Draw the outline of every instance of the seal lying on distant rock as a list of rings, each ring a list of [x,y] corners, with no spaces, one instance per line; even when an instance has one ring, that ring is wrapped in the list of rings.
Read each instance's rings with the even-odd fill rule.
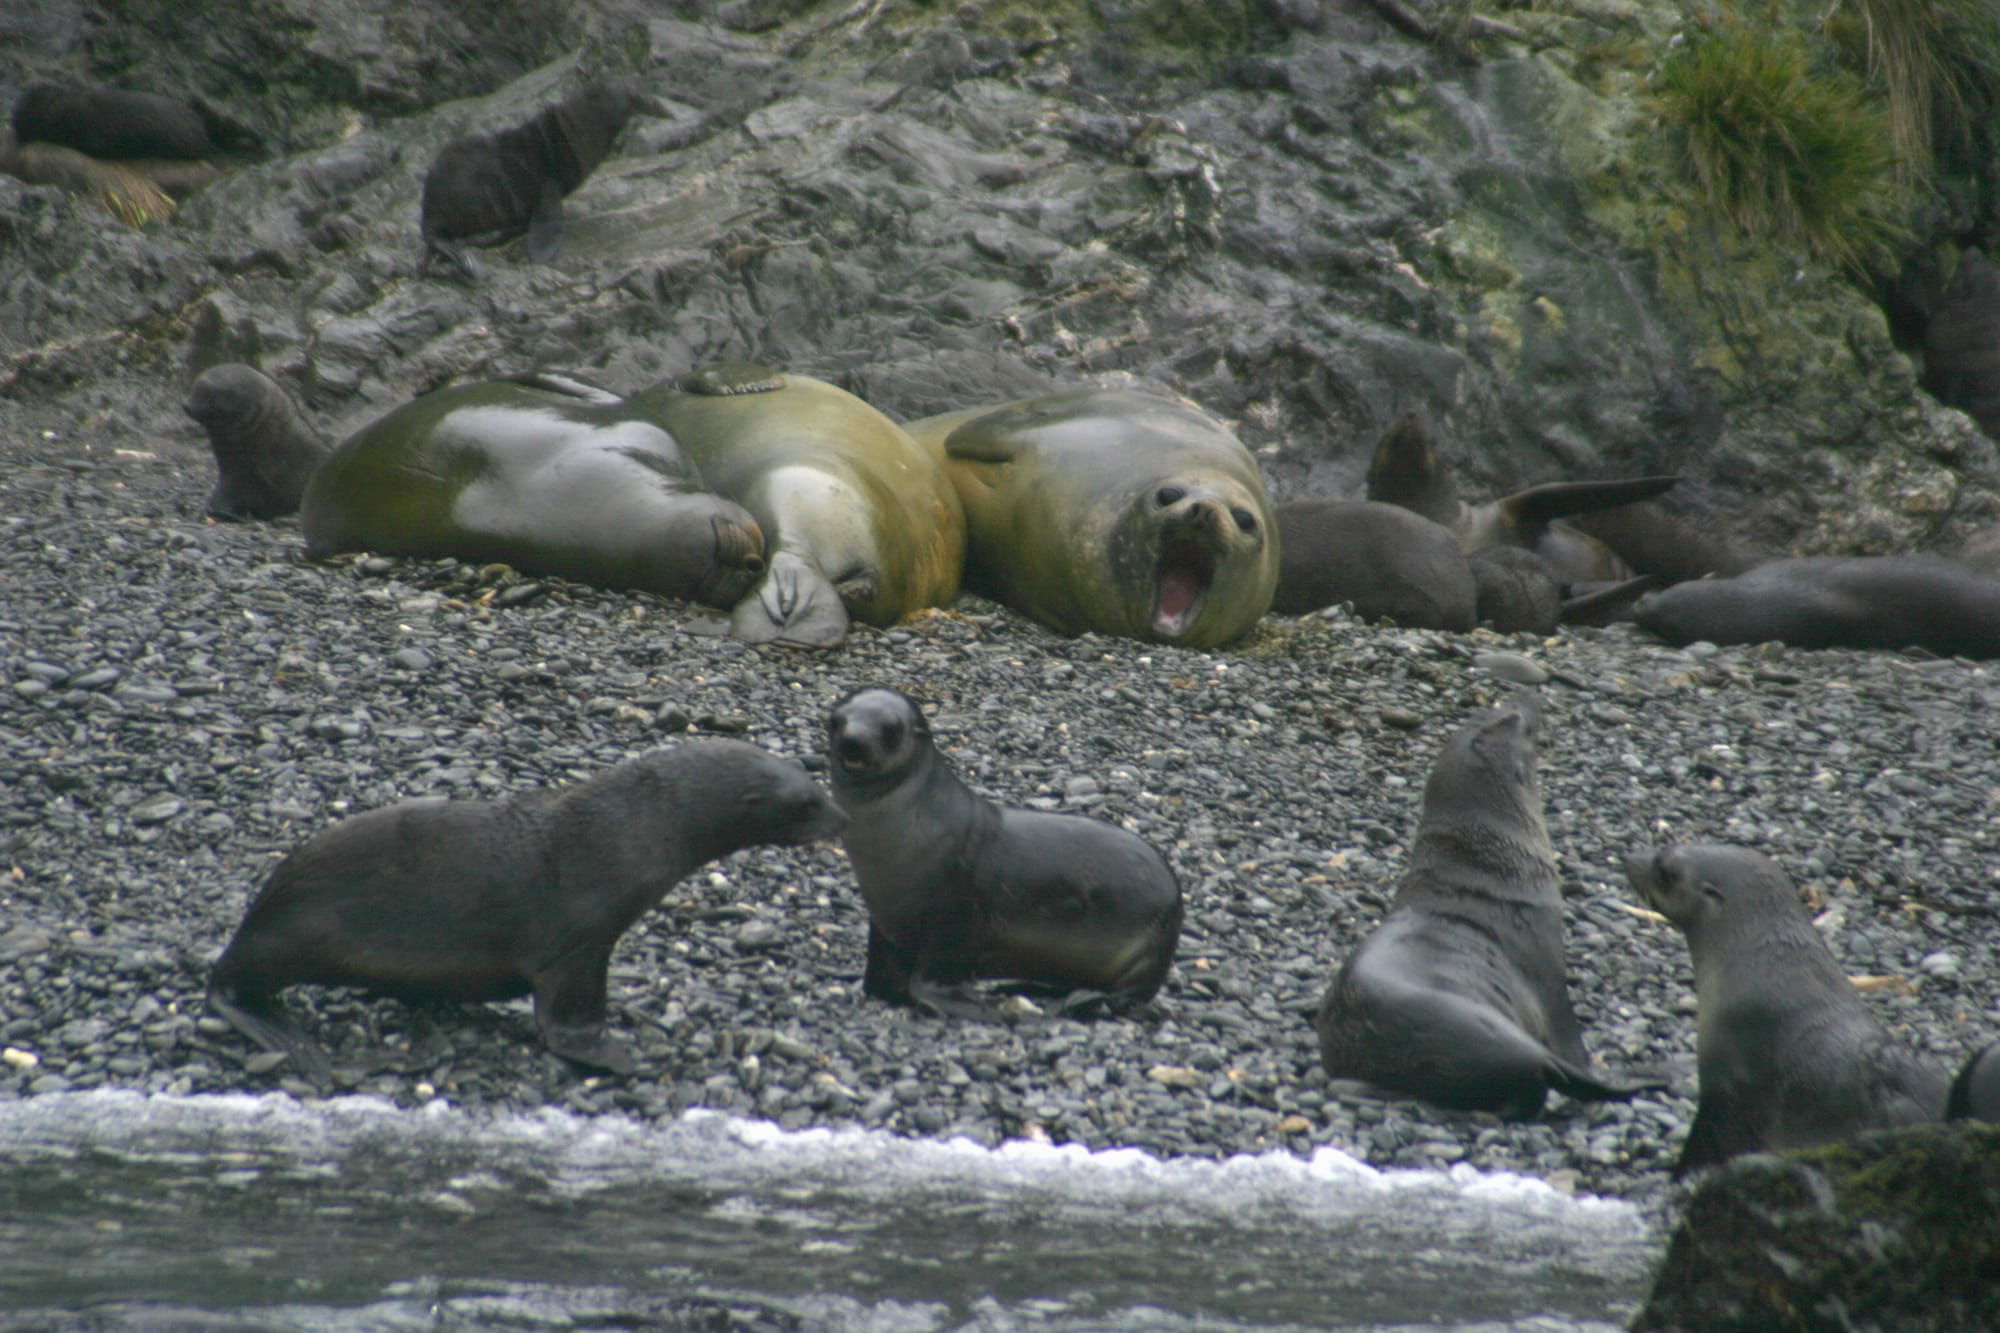
[[[100,160],[139,159],[204,159],[218,151],[210,133],[210,117],[201,103],[153,94],[104,88],[78,88],[34,83],[17,98],[9,120],[20,144],[38,142],[59,145]]]
[[[648,104],[644,94],[629,80],[599,80],[542,111],[523,124],[497,133],[472,135],[452,141],[441,150],[425,176],[421,202],[421,232],[427,256],[442,256],[476,282],[480,269],[460,243],[491,245],[525,234],[528,257],[543,264],[555,259],[563,237],[562,199],[578,188],[606,157],[629,117]]]
[[[861,687],[838,700],[828,717],[827,756],[835,797],[852,819],[842,836],[871,918],[864,990],[871,996],[947,1014],[983,1017],[988,1011],[967,993],[966,982],[1002,978],[1103,999],[1117,1012],[1142,1004],[1157,992],[1172,961],[1184,909],[1174,873],[1151,846],[1123,828],[1090,818],[1003,808],[969,790],[933,746],[925,717],[910,698],[887,687]],[[1068,1008],[1087,997],[1072,993]]]
[[[1407,412],[1395,419],[1380,437],[1367,476],[1367,498],[1408,508],[1452,530],[1468,554],[1506,545],[1531,550],[1547,564],[1558,585],[1624,580],[1636,572],[1607,543],[1558,520],[1590,511],[1618,508],[1651,498],[1676,485],[1677,477],[1661,476],[1611,481],[1551,483],[1533,487],[1484,505],[1472,506],[1459,499],[1454,482],[1438,456],[1434,429],[1425,413]]]
[[[1676,845],[1627,858],[1626,874],[1641,900],[1684,932],[1693,965],[1697,1007],[1698,1111],[1675,1174],[1717,1163],[1738,1154],[1820,1144],[1871,1130],[1938,1120],[1947,1091],[1945,1074],[1902,1048],[1859,996],[1814,925],[1789,878],[1774,862],[1753,850],[1725,845]]]
[[[740,505],[703,489],[700,475],[667,432],[629,409],[617,397],[558,376],[462,385],[433,392],[395,409],[344,441],[309,480],[301,506],[308,551],[317,557],[352,550],[509,563],[523,570],[554,574],[603,587],[643,589],[719,607],[734,604],[765,574],[764,541],[756,522]]]
[[[570,787],[526,792],[498,801],[407,801],[345,819],[293,850],[274,870],[209,976],[208,1004],[266,1050],[286,1053],[323,1088],[331,1077],[325,1054],[286,1017],[276,993],[295,983],[350,985],[404,998],[482,1001],[533,995],[535,1018],[550,1051],[583,1065],[629,1074],[632,1055],[605,1032],[608,961],[617,939],[682,877],[703,863],[754,844],[803,844],[838,834],[846,819],[800,765],[740,741],[705,740],[644,754]]]
[[[1541,709],[1533,694],[1522,689],[1500,706],[1477,715],[1450,737],[1429,778],[1409,865],[1387,917],[1345,960],[1324,994],[1315,1022],[1325,1072],[1451,1108],[1492,1110],[1513,1118],[1538,1113],[1549,1087],[1581,1099],[1624,1100],[1641,1089],[1609,1082],[1592,1071],[1566,989],[1561,898],[1554,856],[1542,818],[1535,759]]]
[[[734,610],[732,631],[744,640],[821,647],[841,643],[851,620],[882,627],[925,607],[946,605],[956,597],[964,557],[965,525],[958,498],[937,462],[905,430],[856,397],[824,381],[747,365],[722,365],[641,392],[629,400],[631,409],[672,432],[716,492],[744,506],[762,526],[769,549],[769,574]]]
[[[1812,557],[1771,561],[1733,578],[1682,583],[1646,596],[1633,609],[1632,620],[1676,646],[1702,639],[1722,645],[1774,641],[1802,648],[1898,649],[1915,646],[1940,654],[1982,658],[2000,657],[2000,579],[1943,557],[1914,556]]]
[[[1474,627],[1477,591],[1468,563],[1452,532],[1409,509],[1377,502],[1310,499],[1280,503],[1273,512],[1279,537],[1280,572],[1270,609],[1281,614],[1303,614],[1342,602],[1351,603],[1357,615],[1368,622],[1386,617],[1405,627],[1463,631]]]
[[[923,419],[909,429],[943,461],[965,507],[968,538],[966,585],[1066,635],[1090,631],[1198,648],[1223,645],[1245,634],[1269,609],[1280,571],[1274,518],[1254,459],[1232,435],[1191,404],[1127,389],[1082,389]]]
[[[1946,1120],[1971,1119],[2000,1124],[2000,1041],[1995,1041],[1972,1055],[1961,1068],[1948,1091],[1945,1113]]]
[[[219,477],[205,505],[208,516],[229,520],[267,520],[295,513],[310,477],[329,455],[328,445],[299,412],[290,396],[275,382],[250,365],[233,363],[210,368],[194,382],[183,410],[207,431]]]

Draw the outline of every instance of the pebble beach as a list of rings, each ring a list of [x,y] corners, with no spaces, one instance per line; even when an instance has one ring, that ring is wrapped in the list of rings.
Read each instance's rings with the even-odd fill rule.
[[[313,1089],[203,1009],[204,974],[279,856],[340,817],[411,796],[479,798],[574,780],[642,751],[701,734],[739,736],[820,770],[825,709],[854,684],[891,683],[922,701],[940,747],[974,788],[1004,803],[1113,819],[1156,844],[1179,875],[1189,907],[1175,967],[1156,1001],[1135,1017],[1082,1022],[1012,1001],[991,1025],[927,1018],[862,996],[866,914],[838,846],[751,849],[696,871],[625,937],[612,957],[612,1026],[641,1056],[634,1078],[587,1077],[541,1049],[525,1004],[415,1008],[343,991],[295,987],[287,1003],[332,1054],[343,1092],[501,1112],[548,1106],[659,1121],[702,1106],[791,1127],[860,1125],[929,1138],[1033,1139],[1201,1158],[1335,1146],[1371,1164],[1523,1172],[1575,1192],[1659,1201],[1694,1110],[1694,1002],[1687,953],[1675,930],[1639,912],[1619,866],[1626,854],[1665,840],[1735,841],[1771,854],[1796,878],[1837,956],[1893,1031],[1948,1068],[2000,1032],[2000,666],[1905,654],[1665,646],[1626,626],[1536,636],[1458,635],[1366,625],[1342,613],[1267,618],[1246,641],[1204,653],[1088,635],[1068,640],[975,597],[825,652],[745,647],[704,608],[447,561],[306,557],[296,523],[218,525],[199,516],[213,474],[200,444],[182,427],[152,447],[80,452],[53,438],[7,439],[0,511],[0,1096],[112,1087],[174,1094]],[[1309,1015],[1337,963],[1382,916],[1402,868],[1432,760],[1451,729],[1525,679],[1544,704],[1540,784],[1566,896],[1568,980],[1590,1050],[1607,1072],[1664,1072],[1673,1086],[1620,1105],[1551,1100],[1532,1122],[1355,1096],[1321,1075]]]

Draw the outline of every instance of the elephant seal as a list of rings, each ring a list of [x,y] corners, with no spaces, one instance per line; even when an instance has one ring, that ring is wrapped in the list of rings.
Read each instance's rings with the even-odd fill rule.
[[[1412,411],[1398,416],[1384,431],[1371,458],[1366,485],[1367,499],[1411,509],[1452,530],[1468,555],[1504,545],[1529,549],[1544,560],[1558,585],[1624,580],[1636,571],[1608,544],[1560,519],[1589,512],[1629,506],[1661,494],[1678,482],[1674,476],[1658,476],[1608,481],[1545,483],[1479,506],[1464,502],[1438,456],[1435,430],[1426,414]]]
[[[212,367],[195,380],[183,410],[206,431],[219,475],[204,510],[211,517],[228,520],[268,520],[296,512],[309,479],[330,454],[326,443],[301,415],[290,396],[273,380],[248,364],[234,363]]]
[[[1856,992],[1809,916],[1788,876],[1770,859],[1744,847],[1693,843],[1630,856],[1624,864],[1628,879],[1645,905],[1667,917],[1684,934],[1693,965],[1697,1008],[1698,1111],[1677,1166],[1676,1176],[1744,1153],[1829,1143],[1865,1131],[1937,1120],[1948,1091],[1944,1074],[1901,1048]]]
[[[634,1069],[631,1054],[605,1031],[608,961],[618,938],[683,876],[707,861],[756,844],[800,844],[837,835],[847,820],[800,765],[743,742],[705,739],[641,755],[567,788],[533,790],[495,801],[405,801],[345,819],[303,843],[276,866],[209,975],[208,1005],[260,1046],[287,1054],[323,1088],[331,1079],[324,1051],[288,1019],[277,993],[295,982],[355,986],[401,998],[483,1001],[533,995],[536,1022],[550,1051],[576,1063],[624,1074]]]
[[[851,820],[842,836],[871,919],[864,990],[875,997],[944,1014],[979,1017],[988,1013],[966,990],[972,980],[997,977],[1070,993],[1069,1008],[1100,999],[1122,1013],[1156,994],[1173,959],[1184,907],[1173,871],[1148,843],[1118,826],[1084,817],[1004,808],[971,792],[933,746],[927,721],[913,700],[891,688],[865,685],[836,702],[827,721],[827,758],[835,797]]]
[[[1409,863],[1387,917],[1344,961],[1323,995],[1315,1023],[1326,1074],[1455,1109],[1483,1109],[1522,1119],[1540,1111],[1549,1087],[1581,1099],[1623,1101],[1647,1085],[1616,1085],[1593,1073],[1566,990],[1561,898],[1555,861],[1542,816],[1535,760],[1541,709],[1533,693],[1521,689],[1500,706],[1475,715],[1449,738],[1429,777]]]
[[[313,556],[358,551],[503,562],[604,587],[641,589],[721,607],[731,605],[764,575],[763,536],[751,515],[733,502],[702,489],[701,477],[668,433],[609,394],[558,376],[456,386],[419,397],[363,428],[338,446],[306,486],[300,510],[309,551]]]
[[[100,160],[139,159],[205,159],[218,151],[210,133],[210,117],[201,103],[153,94],[104,88],[78,88],[36,83],[23,91],[12,107],[10,122],[17,140],[23,145],[39,142],[61,146]]]
[[[1810,557],[1771,561],[1732,578],[1685,582],[1644,597],[1632,610],[1633,621],[1676,646],[1702,639],[1722,645],[1774,641],[1801,648],[1899,649],[1914,646],[1939,654],[1981,658],[2000,657],[2000,579],[1944,557],[1914,556]]]
[[[1275,518],[1250,452],[1221,426],[1190,404],[1130,389],[1081,389],[928,418],[909,428],[943,462],[965,506],[968,540],[966,585],[1065,635],[1093,631],[1196,648],[1217,647],[1241,637],[1269,610],[1280,574]]]
[[[1949,1120],[1968,1119],[2000,1123],[2000,1041],[1995,1041],[1972,1055],[1961,1068],[1949,1089],[1946,1101],[1945,1118]]]
[[[1281,614],[1302,614],[1342,602],[1352,603],[1356,614],[1369,622],[1386,617],[1405,627],[1465,632],[1476,624],[1477,591],[1469,564],[1451,531],[1411,510],[1378,502],[1310,499],[1279,503],[1274,511],[1281,565],[1270,609]]]
[[[769,548],[769,573],[732,613],[732,632],[747,641],[826,647],[842,642],[851,620],[885,627],[924,607],[946,605],[956,597],[964,556],[964,514],[943,469],[902,427],[851,394],[818,379],[731,363],[707,368],[676,382],[653,386],[629,399],[632,409],[673,433],[715,491],[744,506],[761,523]]]
[[[421,231],[427,265],[432,256],[445,258],[475,282],[480,270],[461,243],[490,246],[525,234],[527,254],[537,263],[551,262],[560,250],[563,230],[562,202],[603,162],[628,119],[648,101],[630,80],[599,80],[543,110],[523,124],[496,133],[468,135],[444,145],[426,173],[421,196]]]

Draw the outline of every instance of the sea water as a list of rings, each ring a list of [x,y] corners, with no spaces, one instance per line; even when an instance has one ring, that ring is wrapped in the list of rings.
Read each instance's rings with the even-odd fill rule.
[[[363,1096],[304,1104],[282,1094],[179,1097],[105,1091],[46,1095],[0,1103],[0,1327],[67,1329],[805,1329],[876,1330],[1607,1329],[1630,1317],[1662,1240],[1644,1213],[1629,1203],[1565,1195],[1532,1178],[1472,1171],[1378,1170],[1332,1148],[1205,1161],[1042,1144],[914,1141],[863,1129],[790,1131],[701,1110],[661,1125],[553,1111],[500,1115],[435,1104],[409,1111]]]

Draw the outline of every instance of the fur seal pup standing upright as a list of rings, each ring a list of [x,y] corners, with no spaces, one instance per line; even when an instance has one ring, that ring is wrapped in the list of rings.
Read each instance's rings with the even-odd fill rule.
[[[1254,458],[1234,436],[1193,405],[1156,394],[1122,389],[1081,389],[923,419],[909,428],[943,462],[964,505],[967,525],[967,586],[1065,635],[1095,632],[1198,648],[1218,647],[1246,634],[1270,607],[1280,572],[1275,520]]]
[[[827,720],[827,757],[835,797],[851,819],[843,838],[871,918],[864,988],[869,995],[946,1014],[979,1017],[989,1012],[967,992],[966,982],[999,978],[1103,998],[1115,1012],[1142,1004],[1158,992],[1173,958],[1184,909],[1174,872],[1149,844],[1116,825],[1083,817],[1003,808],[969,790],[933,746],[926,720],[913,700],[891,688],[872,686],[853,690],[834,705]]]
[[[769,544],[769,573],[734,609],[731,631],[743,640],[825,648],[843,642],[851,620],[883,628],[922,608],[946,605],[957,596],[964,555],[966,522],[956,494],[937,461],[897,424],[852,394],[824,381],[745,364],[723,364],[645,390],[628,400],[632,409],[670,431],[700,468],[708,485],[754,514]]]
[[[277,865],[209,976],[208,1005],[262,1047],[289,1055],[323,1087],[331,1074],[323,1051],[287,1019],[276,993],[294,983],[349,985],[403,998],[483,1001],[533,995],[535,1019],[551,1052],[583,1065],[629,1074],[633,1057],[605,1031],[608,961],[618,938],[683,876],[708,861],[753,844],[803,844],[837,835],[847,820],[800,765],[743,742],[707,739],[641,755],[568,788],[535,790],[494,801],[406,801],[345,819],[308,840]]]
[[[1948,1091],[1945,1113],[1947,1120],[1970,1119],[2000,1123],[2000,1041],[1994,1041],[1972,1055],[1961,1068]]]
[[[1697,1007],[1698,1111],[1677,1166],[1676,1175],[1744,1153],[1815,1145],[1878,1129],[1938,1120],[1944,1108],[1946,1075],[1901,1047],[1859,996],[1814,925],[1789,878],[1772,860],[1754,851],[1722,844],[1673,845],[1627,858],[1625,872],[1643,903],[1667,917],[1685,936],[1693,965]]]
[[[1681,583],[1641,599],[1630,617],[1640,626],[1677,646],[1702,639],[1722,645],[1775,641],[1797,647],[1896,650],[1914,645],[1939,654],[1981,658],[2000,658],[2000,578],[1944,557],[1916,556],[1809,557],[1772,561],[1733,578]]]
[[[524,234],[529,258],[544,264],[556,258],[563,232],[562,200],[581,185],[606,157],[627,120],[648,102],[630,80],[599,80],[543,110],[524,124],[490,134],[476,134],[451,141],[441,150],[425,176],[421,202],[421,232],[427,257],[442,256],[476,282],[480,269],[461,244],[494,245]]]
[[[228,520],[268,520],[296,512],[309,479],[330,453],[327,444],[302,416],[290,396],[270,378],[248,364],[232,363],[209,368],[194,382],[183,410],[206,430],[219,475],[204,509],[210,517]]]
[[[1625,1100],[1644,1087],[1613,1084],[1593,1073],[1566,990],[1561,896],[1554,857],[1541,812],[1535,757],[1541,710],[1534,695],[1522,689],[1497,708],[1478,713],[1449,738],[1429,777],[1410,859],[1388,916],[1345,960],[1324,994],[1315,1022],[1325,1072],[1451,1108],[1492,1110],[1517,1119],[1538,1113],[1549,1087],[1583,1100]]]
[[[741,598],[765,574],[764,537],[751,515],[735,502],[710,492],[672,435],[604,391],[557,375],[447,387],[403,404],[346,439],[313,474],[300,503],[308,551],[318,557],[351,550],[508,563],[524,570],[558,575],[603,587],[641,589],[721,607]]]

